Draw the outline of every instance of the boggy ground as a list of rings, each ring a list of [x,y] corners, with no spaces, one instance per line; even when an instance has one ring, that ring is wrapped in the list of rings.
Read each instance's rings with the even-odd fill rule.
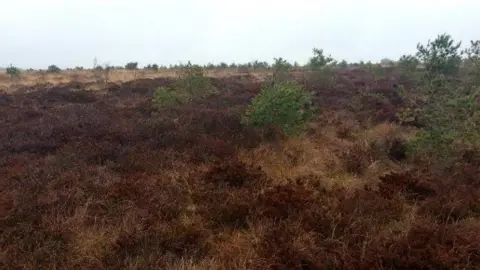
[[[403,144],[416,130],[393,123],[396,109],[403,105],[391,86],[400,82],[392,80],[370,81],[359,71],[349,71],[342,75],[335,88],[329,88],[314,80],[303,82],[314,92],[320,111],[303,138],[285,138],[273,132],[263,133],[243,127],[240,123],[241,112],[264,84],[246,76],[211,79],[220,93],[192,103],[158,111],[151,109],[150,102],[154,87],[172,84],[173,78],[145,79],[109,85],[107,91],[91,93],[83,83],[39,86],[0,96],[0,247],[0,267],[6,269],[53,269],[319,269],[476,269],[480,264],[480,186],[478,164],[471,160],[459,161],[448,173],[435,171],[426,165],[408,163]],[[366,85],[373,92],[383,92],[388,98],[380,102],[371,95],[359,95],[358,89]]]

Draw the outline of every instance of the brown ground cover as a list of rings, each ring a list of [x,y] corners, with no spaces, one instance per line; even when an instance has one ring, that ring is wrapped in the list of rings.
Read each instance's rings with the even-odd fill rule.
[[[0,267],[6,269],[120,269],[476,269],[480,264],[480,172],[478,164],[471,160],[460,161],[447,172],[439,172],[424,164],[407,162],[403,145],[416,129],[395,123],[395,114],[402,105],[402,99],[396,95],[394,85],[409,83],[395,79],[372,80],[360,70],[340,71],[336,86],[329,88],[313,80],[303,82],[314,94],[320,113],[309,126],[307,135],[301,138],[285,138],[276,134],[261,133],[240,125],[240,118],[248,103],[262,89],[263,83],[248,75],[211,78],[212,84],[222,91],[207,98],[159,111],[150,107],[153,89],[173,84],[174,78],[147,78],[111,84],[103,91],[88,90],[88,83],[80,82],[25,86],[12,93],[0,93]],[[382,93],[387,99],[379,100],[373,95],[358,95],[365,85],[370,93]]]

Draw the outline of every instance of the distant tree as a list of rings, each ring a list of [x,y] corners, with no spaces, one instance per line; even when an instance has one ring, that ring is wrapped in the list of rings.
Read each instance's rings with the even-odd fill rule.
[[[228,64],[224,62],[222,62],[219,64],[219,68],[226,69],[224,68],[228,68]]]
[[[228,66],[231,68],[237,68],[237,64],[233,62],[234,63],[232,63]]]
[[[420,63],[419,59],[416,57],[412,55],[402,55],[399,59],[397,63],[400,68],[404,71],[411,72],[415,71],[418,66]]]
[[[472,60],[476,61],[480,61],[480,40],[478,40],[472,41],[474,40],[470,41],[470,48],[465,49],[463,52],[466,56],[466,58]]]
[[[13,65],[9,65],[11,66],[7,67],[6,72],[8,76],[9,74],[10,79],[13,79],[15,77],[19,77],[21,73],[20,69],[16,67],[13,66]]]
[[[314,48],[313,51],[314,56],[309,59],[308,66],[309,68],[316,69],[322,68],[328,65],[334,65],[335,63],[334,59],[329,55],[330,56],[325,56],[323,50],[324,49],[320,49]]]
[[[75,69],[78,70],[82,70],[85,69],[81,66],[76,66]]]
[[[156,64],[149,64],[147,65],[142,69],[147,70],[151,70],[157,72],[159,70],[159,66]]]
[[[347,68],[348,66],[348,62],[346,60],[342,60],[339,64],[339,67],[343,68]]]
[[[130,62],[125,65],[125,69],[130,70],[134,70],[138,69],[138,62]]]
[[[289,62],[281,57],[277,58],[274,58],[274,62],[272,66],[274,70],[273,79],[273,84],[276,84],[285,82],[291,80],[291,75],[290,73],[292,66]]]
[[[125,69],[130,70],[133,72],[133,76],[135,80],[137,72],[138,66],[138,62],[130,62],[125,65]]]
[[[451,36],[447,34],[441,34],[433,41],[428,41],[427,45],[417,44],[417,57],[424,63],[427,73],[428,79],[432,79],[441,75],[446,76],[453,75],[458,72],[462,59],[459,49],[460,51],[461,42],[455,43]]]
[[[16,77],[20,76],[20,69],[16,67],[13,66],[13,65],[9,65],[11,66],[7,67],[7,74],[11,77],[9,78]]]
[[[57,66],[55,65],[50,65],[49,67],[48,65],[47,72],[50,73],[58,73],[62,70]]]
[[[252,66],[253,69],[267,69],[271,66],[267,63],[269,62],[254,60],[256,61],[253,61]]]
[[[288,60],[281,58],[283,57],[278,57],[280,58],[274,58],[274,62],[272,66],[275,70],[284,70],[284,71],[288,70],[292,68],[292,64],[287,61]]]
[[[215,65],[213,63],[209,63],[204,67],[207,69],[212,70],[210,69],[215,69]]]

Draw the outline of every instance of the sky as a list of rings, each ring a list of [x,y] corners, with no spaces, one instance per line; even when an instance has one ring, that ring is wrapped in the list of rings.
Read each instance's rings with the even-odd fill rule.
[[[138,62],[140,66],[155,63],[162,65],[185,63],[189,60],[199,64],[227,62],[243,63],[255,60],[272,62],[274,57],[282,57],[292,62],[307,63],[314,47],[322,49],[336,59],[352,62],[361,61],[378,61],[383,58],[397,59],[403,54],[415,53],[417,42],[424,43],[442,33],[451,34],[454,39],[467,45],[470,40],[480,39],[480,15],[480,1],[476,0],[398,0],[329,0],[298,0],[294,1],[244,0],[240,1],[224,0],[65,0],[0,0],[0,67],[11,64],[21,68],[45,68],[53,63],[62,68],[79,66],[92,67],[95,57],[99,64],[122,65],[131,61]]]

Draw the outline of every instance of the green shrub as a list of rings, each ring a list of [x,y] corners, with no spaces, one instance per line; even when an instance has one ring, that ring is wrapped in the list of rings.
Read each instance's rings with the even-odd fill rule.
[[[244,125],[261,128],[267,128],[271,127],[280,129],[287,135],[297,135],[301,132],[305,125],[311,118],[313,114],[313,110],[311,106],[311,95],[300,86],[292,83],[283,83],[269,87],[263,88],[259,94],[252,101],[242,118],[242,122]]]
[[[192,65],[189,61],[188,64],[184,66],[177,72],[178,78],[172,88],[161,87],[156,89],[154,92],[152,100],[152,105],[157,108],[173,105],[187,103],[197,98],[203,98],[218,91],[211,84],[209,78],[205,77],[204,74],[203,68],[197,65]]]
[[[178,79],[175,85],[175,89],[178,91],[184,92],[189,95],[197,97],[204,97],[216,91],[210,82],[210,79],[204,75],[204,69],[198,65],[194,65],[189,62],[177,72]]]
[[[314,56],[310,58],[308,63],[307,66],[312,69],[320,69],[330,65],[335,65],[336,61],[329,55],[330,56],[325,56],[323,50],[324,49],[320,49],[314,48],[313,51]]]
[[[408,72],[409,73],[415,72],[420,62],[417,57],[416,57],[412,55],[402,55],[398,61],[397,64],[400,69],[404,72]]]
[[[187,92],[179,91],[174,90],[176,89],[171,89],[164,87],[160,87],[156,89],[155,89],[152,100],[152,103],[155,107],[160,108],[162,107],[174,105],[187,103],[191,100],[191,96],[186,93]]]
[[[448,162],[454,161],[458,156],[458,145],[479,146],[480,138],[480,108],[478,102],[480,95],[480,80],[475,80],[475,73],[468,73],[462,77],[458,77],[461,60],[459,49],[460,43],[455,43],[448,34],[438,36],[433,42],[429,41],[427,46],[418,45],[419,50],[417,54],[424,62],[427,68],[427,73],[421,86],[418,90],[424,102],[419,120],[424,127],[417,137],[410,144],[409,150],[414,156]],[[468,56],[470,61],[475,62],[474,53]],[[475,52],[475,44],[473,43],[470,51]]]
[[[286,60],[281,57],[277,58],[274,58],[274,62],[272,66],[274,70],[273,75],[273,80],[272,84],[277,84],[286,82],[291,80],[292,79],[291,74],[292,65]]]
[[[459,50],[462,42],[455,43],[451,36],[447,34],[441,34],[433,41],[428,41],[427,45],[417,44],[417,57],[425,64],[427,80],[431,82],[440,76],[449,76],[456,75],[459,69],[461,61],[461,56]]]
[[[6,71],[7,75],[11,76],[9,77],[11,78],[20,76],[21,72],[19,68],[13,66],[13,65],[9,65],[11,66],[7,67]]]

